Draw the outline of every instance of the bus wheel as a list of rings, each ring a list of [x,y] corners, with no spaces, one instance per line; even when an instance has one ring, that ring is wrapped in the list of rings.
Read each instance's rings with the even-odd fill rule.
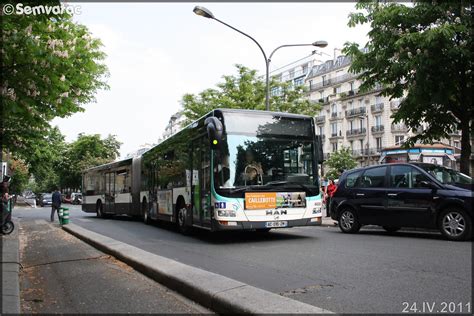
[[[177,217],[177,223],[178,229],[181,233],[185,234],[189,233],[190,229],[187,225],[186,220],[187,209],[186,208],[184,205],[182,205],[178,208]]]
[[[97,217],[102,218],[106,217],[104,216],[102,202],[100,201],[98,201],[96,205],[96,209]]]
[[[147,205],[147,203],[146,199],[143,199],[142,205],[142,209],[143,219],[144,223],[148,225],[152,222],[151,221],[149,217],[149,213]]]

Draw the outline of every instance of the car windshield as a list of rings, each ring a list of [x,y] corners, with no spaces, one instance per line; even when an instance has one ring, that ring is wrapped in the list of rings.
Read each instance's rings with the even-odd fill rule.
[[[436,165],[418,165],[423,169],[429,173],[439,181],[444,184],[472,184],[472,178],[464,174],[454,170],[444,167]]]
[[[52,194],[43,194],[43,198],[45,199],[52,198]]]

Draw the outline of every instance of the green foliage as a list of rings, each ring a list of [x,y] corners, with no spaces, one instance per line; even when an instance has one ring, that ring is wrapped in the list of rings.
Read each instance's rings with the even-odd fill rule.
[[[359,1],[356,8],[363,11],[350,14],[349,27],[359,24],[370,23],[372,29],[368,34],[370,38],[363,52],[356,43],[346,43],[343,52],[349,55],[352,59],[351,71],[360,74],[362,92],[368,90],[378,83],[382,84],[382,94],[391,98],[400,98],[405,96],[398,111],[393,116],[395,123],[402,121],[414,132],[425,122],[429,123],[425,131],[410,138],[406,144],[408,146],[418,142],[431,142],[443,138],[449,138],[449,134],[457,130],[462,130],[461,148],[461,171],[469,174],[469,157],[471,153],[470,137],[473,133],[472,128],[473,107],[472,102],[473,28],[473,8],[472,1],[414,1],[413,6],[400,3],[372,1]]]
[[[118,156],[121,143],[117,140],[115,135],[109,135],[106,139],[101,139],[99,134],[91,135],[85,135],[81,133],[76,141],[68,145],[63,158],[59,166],[60,172],[60,185],[64,188],[80,188],[81,186],[82,171],[89,168],[114,161]]]
[[[357,166],[357,162],[352,156],[351,149],[344,147],[339,150],[331,154],[328,159],[325,163],[329,166],[330,170],[326,174],[327,177],[336,179],[339,178],[343,171],[352,169]]]
[[[82,105],[94,101],[94,95],[98,89],[108,88],[103,78],[107,73],[107,68],[102,62],[105,57],[100,40],[92,38],[87,28],[74,22],[71,16],[66,12],[60,15],[48,14],[32,15],[2,15],[2,35],[1,39],[2,53],[1,71],[2,75],[1,91],[3,107],[2,112],[2,125],[3,147],[7,150],[26,159],[37,149],[36,145],[48,136],[49,122],[56,117],[65,117],[83,110]],[[21,1],[25,5],[38,5],[37,1]],[[42,1],[43,5],[48,4],[57,5],[60,1]]]
[[[265,82],[257,76],[257,71],[253,70],[241,65],[236,65],[237,71],[237,75],[227,75],[223,76],[224,81],[217,84],[216,88],[207,89],[201,92],[197,95],[187,94],[183,96],[182,103],[187,121],[186,123],[197,119],[214,109],[219,108],[251,109],[260,110],[265,110]],[[270,81],[270,89],[276,88],[280,90],[281,96],[272,96],[270,99],[270,110],[275,111],[313,115],[321,109],[321,105],[312,103],[305,97],[306,89],[304,86],[292,86],[286,82],[279,82],[273,79]]]
[[[12,177],[10,182],[9,187],[10,194],[18,194],[24,191],[27,187],[29,179],[29,175],[28,168],[25,162],[19,159],[12,159],[8,161],[9,168],[11,171],[11,175]]]

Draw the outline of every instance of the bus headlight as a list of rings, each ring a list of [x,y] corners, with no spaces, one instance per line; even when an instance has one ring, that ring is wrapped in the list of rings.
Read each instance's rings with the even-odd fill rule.
[[[236,217],[236,212],[232,210],[218,210],[217,213],[218,216],[221,217]]]

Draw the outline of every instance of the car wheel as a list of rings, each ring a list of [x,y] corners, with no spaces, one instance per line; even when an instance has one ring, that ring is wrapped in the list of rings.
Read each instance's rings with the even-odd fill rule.
[[[186,219],[187,211],[186,207],[182,205],[182,206],[179,207],[177,213],[177,223],[178,229],[181,233],[185,234],[189,233],[190,229],[187,225]]]
[[[472,222],[471,218],[467,215],[465,211],[455,208],[451,208],[442,212],[438,222],[439,228],[441,232],[447,239],[455,241],[466,240],[471,239],[472,227]]]
[[[341,231],[345,233],[357,233],[360,229],[361,226],[353,209],[349,208],[344,208],[341,212],[338,220]]]
[[[3,224],[2,229],[2,234],[8,234],[12,233],[14,229],[14,225],[12,221],[7,221]]]
[[[390,233],[393,233],[401,229],[401,227],[389,226],[382,226],[384,230],[385,230]]]

